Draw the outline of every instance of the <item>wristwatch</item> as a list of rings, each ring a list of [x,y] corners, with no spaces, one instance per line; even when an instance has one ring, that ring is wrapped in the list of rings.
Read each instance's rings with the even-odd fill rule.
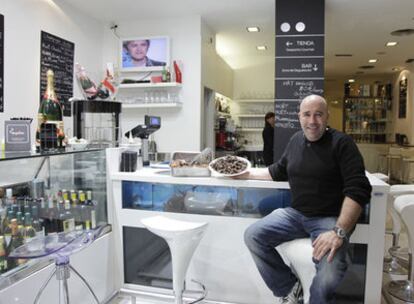
[[[346,239],[347,235],[346,231],[344,231],[346,230],[340,227],[336,226],[333,229],[333,230],[339,238],[344,239]]]

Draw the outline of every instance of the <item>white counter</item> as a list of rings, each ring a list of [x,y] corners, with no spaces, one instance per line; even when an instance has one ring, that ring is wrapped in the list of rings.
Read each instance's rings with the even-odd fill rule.
[[[205,222],[210,223],[206,234],[195,253],[188,272],[187,278],[192,278],[202,281],[208,289],[207,299],[224,302],[246,304],[268,304],[275,303],[275,299],[263,282],[243,241],[243,235],[246,228],[258,219],[253,218],[230,216],[220,216],[140,210],[122,208],[122,181],[132,181],[153,183],[237,187],[269,188],[276,189],[289,189],[288,184],[284,182],[241,180],[211,177],[205,178],[191,178],[173,177],[163,174],[159,174],[160,169],[145,169],[132,173],[121,173],[117,171],[119,157],[117,149],[108,149],[107,154],[108,174],[113,192],[112,197],[107,199],[110,207],[108,211],[113,228],[115,242],[115,246],[118,250],[116,264],[118,271],[116,279],[120,287],[138,290],[147,290],[151,288],[128,284],[124,284],[123,240],[123,226],[143,228],[139,219],[162,214],[175,219]],[[389,186],[375,177],[368,176],[373,189],[371,203],[369,224],[358,224],[356,229],[351,239],[352,243],[367,244],[367,256],[365,290],[365,303],[369,304],[380,303],[381,299],[382,266],[384,242],[386,203],[387,194]]]

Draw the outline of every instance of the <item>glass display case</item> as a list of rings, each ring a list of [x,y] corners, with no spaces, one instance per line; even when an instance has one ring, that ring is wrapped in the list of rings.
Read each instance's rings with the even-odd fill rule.
[[[94,228],[99,225],[107,223],[106,168],[105,151],[100,149],[43,154],[35,153],[7,152],[0,156],[0,217],[0,290],[42,268],[51,262],[43,260],[33,260],[13,259],[7,256],[11,251],[21,245],[29,242],[37,236],[42,235],[55,234],[59,232]]]

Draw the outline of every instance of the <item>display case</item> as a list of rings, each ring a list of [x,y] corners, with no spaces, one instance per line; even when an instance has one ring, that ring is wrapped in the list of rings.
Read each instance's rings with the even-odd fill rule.
[[[391,89],[390,85],[384,86],[382,90],[379,85],[375,87],[367,85],[363,85],[359,91],[352,94],[359,94],[357,95],[351,95],[351,89],[347,89],[347,86],[345,86],[343,129],[348,134],[358,143],[385,143],[390,140],[391,132],[392,114],[391,110],[392,106]]]
[[[8,258],[8,254],[20,245],[31,241],[33,237],[67,231],[85,229],[91,229],[99,225],[107,223],[106,180],[106,170],[105,151],[101,149],[92,149],[88,150],[41,154],[37,153],[11,153],[3,152],[0,158],[0,208],[1,223],[0,228],[0,290],[1,290],[23,278],[48,265],[50,261],[44,259],[25,260]]]

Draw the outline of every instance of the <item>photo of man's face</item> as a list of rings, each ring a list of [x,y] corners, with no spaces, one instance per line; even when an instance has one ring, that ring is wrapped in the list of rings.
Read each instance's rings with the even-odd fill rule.
[[[149,46],[149,42],[146,40],[134,40],[132,41],[128,41],[127,45],[126,46],[128,52],[132,60],[139,61],[144,60],[147,55],[148,50]]]

